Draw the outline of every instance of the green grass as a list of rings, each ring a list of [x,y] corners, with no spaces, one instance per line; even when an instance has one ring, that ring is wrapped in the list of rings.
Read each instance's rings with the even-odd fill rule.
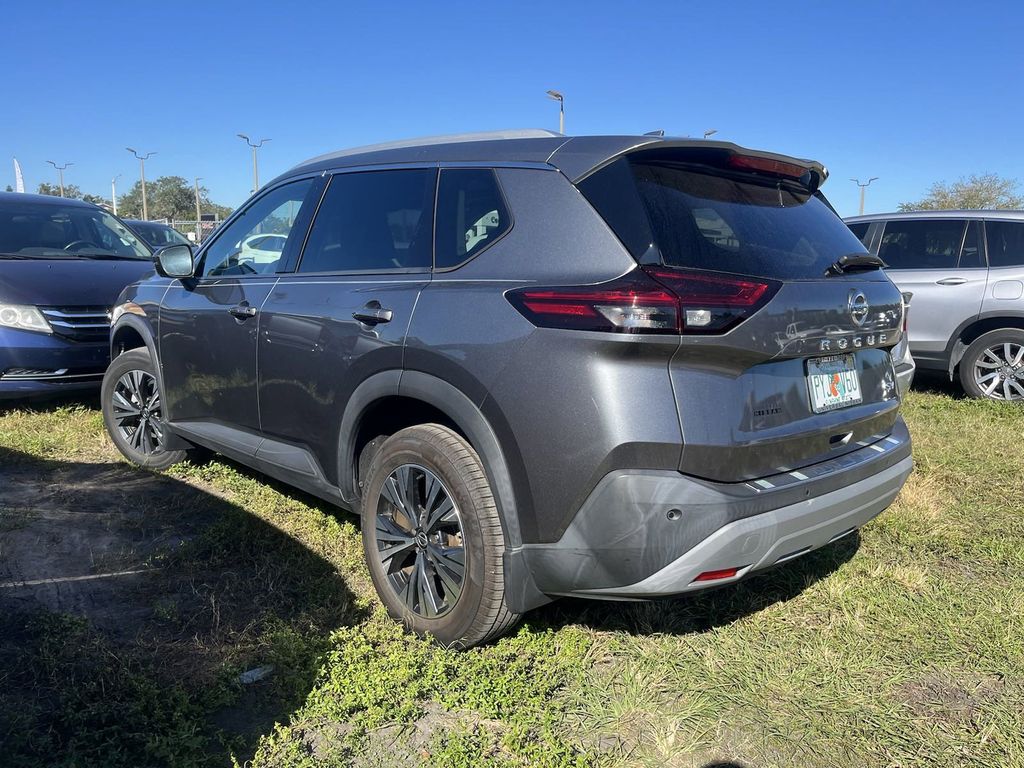
[[[0,708],[0,738],[13,765],[223,765],[252,758],[255,766],[365,765],[508,766],[701,766],[725,760],[752,766],[1024,766],[1024,460],[1020,451],[1024,409],[914,391],[904,408],[915,442],[916,470],[896,503],[861,534],[732,588],[685,599],[643,604],[560,602],[531,614],[514,634],[482,649],[456,653],[404,635],[379,610],[362,563],[358,530],[346,515],[218,460],[167,472],[183,495],[173,514],[199,515],[197,534],[179,547],[158,556],[160,593],[141,636],[128,642],[109,638],[81,621],[53,615],[7,618],[0,634]],[[13,461],[109,464],[117,460],[94,409],[66,408],[0,413],[0,446],[16,452]],[[239,670],[273,663],[275,672],[256,698],[233,682]],[[224,725],[223,712],[267,712],[261,727],[243,734]]]

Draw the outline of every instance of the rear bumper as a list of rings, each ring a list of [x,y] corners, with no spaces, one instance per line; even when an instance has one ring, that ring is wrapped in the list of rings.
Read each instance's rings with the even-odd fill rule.
[[[73,342],[59,336],[0,327],[0,400],[23,397],[53,395],[98,389],[109,361],[109,346],[106,342],[94,343]]]
[[[836,540],[870,521],[893,502],[912,469],[910,436],[900,419],[891,435],[832,460],[797,471],[745,483],[714,483],[672,472],[632,470],[613,471],[600,482],[559,542],[524,545],[520,553],[541,592],[548,594],[609,599],[642,599],[683,593],[733,582],[755,571],[778,564]],[[703,572],[737,568],[735,576],[711,581],[694,581]]]

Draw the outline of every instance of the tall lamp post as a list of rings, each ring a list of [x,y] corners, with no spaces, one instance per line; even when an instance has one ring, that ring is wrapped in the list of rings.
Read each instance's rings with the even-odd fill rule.
[[[253,173],[253,194],[259,189],[257,151],[265,142],[272,140],[269,138],[262,138],[255,144],[247,135],[238,133],[237,136],[245,141],[252,149]]]
[[[717,129],[710,129],[703,132],[703,139],[707,139],[718,132]]]
[[[196,243],[198,246],[201,242],[202,233],[201,216],[201,203],[199,182],[202,177],[195,177],[194,181],[196,216]]]
[[[865,190],[873,181],[878,180],[879,177],[873,177],[863,184],[857,178],[851,178],[850,180],[857,184],[860,189],[859,214],[863,216],[865,207]]]
[[[46,161],[59,171],[59,183],[60,195],[63,199],[65,192],[63,178],[63,171],[74,164],[69,162],[59,166],[53,160],[48,160]]]
[[[143,220],[148,220],[148,209],[147,202],[146,185],[144,167],[145,161],[157,153],[155,152],[150,152],[145,155],[140,155],[137,151],[132,148],[125,148],[131,153],[140,161],[140,173],[143,209],[142,214]]]
[[[565,133],[564,115],[564,96],[561,92],[553,90],[549,90],[546,92],[548,97],[559,102],[559,132],[563,134]]]
[[[117,215],[116,185],[117,180],[121,177],[122,174],[119,174],[112,178],[111,183],[111,195],[112,211],[113,215]]]

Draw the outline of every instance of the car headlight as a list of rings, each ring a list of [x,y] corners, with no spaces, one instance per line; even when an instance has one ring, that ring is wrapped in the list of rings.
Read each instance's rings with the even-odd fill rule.
[[[52,328],[38,309],[32,306],[9,304],[0,302],[0,326],[34,331],[48,333],[52,333]]]

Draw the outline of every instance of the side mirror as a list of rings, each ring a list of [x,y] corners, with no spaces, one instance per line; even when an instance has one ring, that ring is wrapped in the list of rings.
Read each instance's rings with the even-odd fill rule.
[[[187,278],[193,276],[193,256],[192,249],[186,245],[169,245],[156,250],[153,255],[158,271],[164,276],[174,278]]]

